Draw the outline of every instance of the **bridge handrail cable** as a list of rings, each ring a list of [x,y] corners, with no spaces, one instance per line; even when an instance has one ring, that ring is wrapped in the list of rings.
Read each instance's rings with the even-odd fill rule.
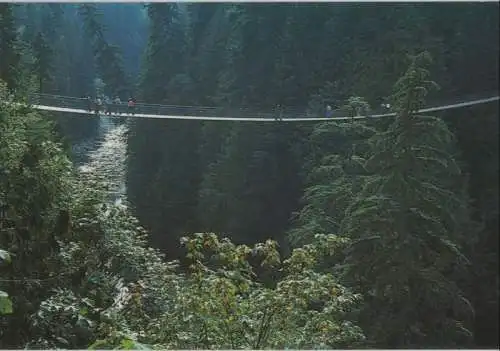
[[[147,114],[145,110],[152,110],[147,108],[142,104],[136,104],[141,110],[136,112],[135,117],[178,119],[217,120],[263,121],[274,121],[278,116],[277,111],[265,113],[255,113],[245,112],[252,116],[260,116],[258,117],[241,117],[246,114],[233,109],[221,108],[211,109],[208,111],[203,111],[200,107],[192,106],[176,106],[160,105],[156,112],[160,112],[160,109],[171,113],[159,114]],[[47,94],[37,94],[32,97],[30,102],[34,108],[44,110],[86,114],[88,113],[85,98],[80,98],[61,96],[55,96]],[[381,109],[374,110],[363,116],[345,116],[348,111],[339,109],[334,110],[331,117],[316,117],[310,112],[302,113],[298,113],[294,116],[307,116],[290,118],[291,113],[283,114],[282,121],[320,121],[353,119],[372,118],[395,116],[395,113],[380,113]],[[498,93],[496,96],[480,99],[425,108],[418,111],[419,113],[438,111],[469,106],[491,102],[499,100]],[[220,117],[224,112],[230,116],[240,116],[238,117]],[[78,101],[79,109],[75,109],[74,101]],[[211,115],[196,116],[198,113],[207,113]],[[178,115],[183,112],[192,112],[187,115]],[[57,102],[56,106],[50,103]],[[44,104],[41,104],[42,100],[44,100]],[[60,105],[66,105],[64,108]],[[33,100],[37,100],[35,104]]]
[[[291,107],[284,107],[273,109],[272,112],[267,112],[257,111],[254,109],[246,107],[225,107],[184,105],[162,104],[158,104],[138,102],[136,105],[137,109],[141,109],[152,110],[156,109],[159,111],[165,109],[196,110],[200,112],[219,112],[223,110],[231,111],[233,113],[265,116],[271,113],[273,116],[280,111],[284,115],[302,115],[305,113],[304,109],[300,109]],[[40,105],[40,102],[49,100],[54,101],[71,101],[78,102],[79,106],[82,103],[87,103],[87,97],[73,97],[53,94],[41,93],[33,93],[30,97],[30,102],[36,102]],[[127,101],[121,101],[121,106],[127,105]]]

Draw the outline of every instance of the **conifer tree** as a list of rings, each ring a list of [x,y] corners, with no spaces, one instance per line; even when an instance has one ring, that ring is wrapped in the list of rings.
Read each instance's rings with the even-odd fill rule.
[[[132,87],[128,86],[126,75],[123,68],[121,53],[118,47],[113,45],[108,42],[105,36],[106,27],[102,24],[100,19],[102,15],[94,4],[86,4],[79,7],[79,13],[83,19],[85,31],[91,40],[95,58],[95,62],[98,73],[106,85],[106,93],[109,97],[118,94],[122,96],[132,93]]]
[[[29,316],[36,311],[37,304],[50,292],[50,288],[57,280],[54,273],[62,266],[59,255],[61,237],[55,229],[60,210],[68,209],[71,187],[68,177],[71,173],[71,164],[56,141],[50,123],[24,106],[12,105],[13,99],[7,93],[4,84],[0,80],[0,158],[2,176],[0,180],[0,199],[4,208],[3,219],[0,223],[0,247],[6,247],[14,258],[11,264],[1,269],[4,280],[0,282],[0,289],[8,293],[14,305],[14,313],[8,317],[8,324],[0,317],[2,328],[0,348],[14,348],[24,342],[29,335]]]
[[[15,89],[18,82],[20,72],[19,68],[20,60],[20,56],[16,49],[16,41],[17,37],[13,9],[14,4],[2,3],[0,7],[0,80],[3,80],[7,85],[7,89]]]
[[[187,24],[180,5],[175,3],[148,4],[148,14],[150,21],[150,33],[140,85],[140,92],[143,100],[153,103],[170,103],[179,104],[191,96],[183,90],[189,88],[190,79],[185,68],[188,62],[189,44],[189,37],[186,31]]]
[[[303,207],[296,215],[294,228],[289,232],[288,238],[294,246],[310,242],[316,234],[339,234],[340,225],[351,200],[361,188],[366,174],[363,165],[369,148],[366,141],[377,131],[365,123],[354,120],[347,122],[327,122],[317,125],[311,133],[309,139],[312,149],[308,156],[311,160],[311,166],[306,164],[303,168],[310,167],[307,172],[306,187],[302,199]],[[349,99],[344,109],[350,115],[354,117],[362,110],[367,108],[367,104],[362,98],[354,97]]]
[[[237,124],[228,134],[221,151],[214,161],[209,165],[200,188],[199,213],[204,228],[221,232],[229,235],[239,242],[247,242],[272,238],[282,242],[284,231],[288,229],[288,221],[292,211],[296,210],[301,185],[298,173],[296,148],[291,145],[291,140],[296,140],[297,133],[292,126],[243,124]]]
[[[53,54],[51,49],[43,33],[39,32],[36,36],[33,44],[34,60],[34,70],[37,77],[39,85],[39,89],[42,93],[46,91],[47,85],[51,81],[52,77],[51,73],[52,65],[52,58]]]
[[[463,231],[468,229],[467,208],[466,198],[463,194],[461,171],[452,155],[454,138],[444,122],[438,118],[417,114],[422,106],[429,87],[436,84],[429,80],[429,72],[422,66],[429,57],[424,53],[414,57],[406,74],[396,83],[393,104],[397,117],[386,131],[375,135],[371,140],[372,151],[365,167],[371,173],[363,189],[353,201],[345,216],[341,231],[352,240],[347,259],[346,278],[365,295],[367,304],[360,316],[361,322],[374,346],[391,348],[422,347],[455,347],[467,345],[471,335],[466,325],[471,311],[468,303],[456,282],[455,275],[457,268],[467,264],[467,260],[460,251]]]
[[[127,161],[129,169],[127,177],[129,199],[139,206],[137,213],[139,217],[152,232],[152,241],[158,246],[166,249],[170,257],[177,257],[179,239],[183,234],[196,230],[197,219],[195,214],[200,174],[198,156],[201,125],[190,121],[138,120],[131,127],[128,146],[130,156]],[[190,104],[191,95],[189,91],[190,83],[189,73],[185,69],[188,57],[190,39],[186,27],[185,9],[181,4],[169,3],[167,4],[151,4],[147,6],[149,21],[149,38],[139,88],[140,100],[150,103]]]

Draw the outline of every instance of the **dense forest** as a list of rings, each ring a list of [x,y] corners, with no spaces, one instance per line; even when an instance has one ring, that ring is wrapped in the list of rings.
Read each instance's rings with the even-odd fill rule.
[[[498,102],[423,114],[421,107],[499,95],[499,7],[497,3],[177,3],[141,4],[0,4],[0,348],[89,348],[93,349],[184,348],[498,348]],[[257,112],[309,110],[320,116],[328,104],[353,116],[388,104],[396,117],[301,123],[168,120],[130,118],[125,122],[127,145],[126,180],[128,207],[108,203],[102,177],[93,173],[78,173],[71,145],[96,135],[100,119],[36,111],[26,103],[34,93],[80,97],[104,94],[153,104],[247,108]]]

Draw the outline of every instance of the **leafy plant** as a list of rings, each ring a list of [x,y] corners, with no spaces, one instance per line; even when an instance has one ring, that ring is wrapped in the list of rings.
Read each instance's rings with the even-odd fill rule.
[[[1,290],[0,291],[0,315],[11,314],[13,311],[12,301],[10,300],[9,295],[5,292]],[[4,250],[0,249],[0,264],[6,263],[10,263],[11,262],[11,258],[8,252]]]

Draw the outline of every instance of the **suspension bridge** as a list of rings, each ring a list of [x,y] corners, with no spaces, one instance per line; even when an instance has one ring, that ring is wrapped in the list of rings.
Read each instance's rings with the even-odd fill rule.
[[[269,112],[258,112],[243,108],[238,109],[232,108],[151,104],[140,103],[136,104],[134,114],[127,114],[127,104],[114,105],[119,111],[110,115],[112,117],[150,118],[159,119],[201,120],[212,121],[248,121],[271,122],[279,121],[286,122],[344,120],[388,117],[397,115],[393,112],[387,112],[389,109],[379,108],[367,115],[349,116],[345,109],[333,110],[330,117],[320,117],[305,109],[301,111],[297,109],[282,108]],[[38,110],[90,115],[96,115],[88,109],[88,100],[84,98],[45,94],[32,94],[27,101],[33,108]],[[423,113],[455,109],[498,101],[500,98],[497,93],[483,98],[470,99],[465,101],[444,104],[423,108],[417,112]]]

